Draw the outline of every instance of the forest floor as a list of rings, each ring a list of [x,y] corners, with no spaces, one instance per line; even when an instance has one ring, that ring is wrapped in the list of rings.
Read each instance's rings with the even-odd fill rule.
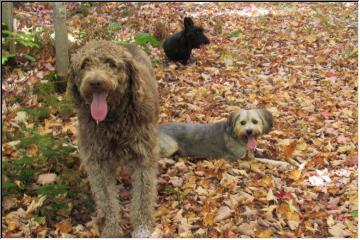
[[[197,161],[187,158],[160,159],[155,237],[358,237],[358,165],[357,92],[358,82],[357,3],[91,3],[67,3],[68,17],[67,21],[72,53],[89,39],[98,38],[134,42],[135,36],[141,32],[153,35],[173,33],[182,29],[184,16],[191,16],[196,24],[203,26],[211,44],[193,52],[190,63],[186,66],[166,60],[162,47],[149,45],[144,46],[152,60],[160,92],[160,122],[191,122],[208,123],[226,119],[230,112],[238,108],[267,108],[273,113],[275,123],[273,131],[259,139],[259,145],[267,158],[291,163],[292,168],[286,170],[256,162],[251,163],[251,170],[242,168],[238,161],[213,160],[205,159]],[[20,48],[14,64],[4,63],[2,69],[2,237],[98,237],[98,230],[91,220],[94,215],[94,206],[85,174],[79,162],[76,132],[77,118],[65,94],[59,92],[65,86],[60,82],[54,82],[55,58],[51,35],[53,31],[51,5],[44,3],[17,3],[14,10],[17,31],[37,31],[38,48]],[[123,215],[129,228],[127,234],[131,231],[129,220],[130,181],[124,172],[118,171],[120,200],[124,206]]]

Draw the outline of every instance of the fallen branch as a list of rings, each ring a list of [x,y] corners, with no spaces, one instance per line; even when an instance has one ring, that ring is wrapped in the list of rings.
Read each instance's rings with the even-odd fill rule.
[[[269,164],[275,166],[289,167],[292,165],[286,162],[283,162],[275,160],[268,159],[262,158],[255,158],[255,161],[261,162],[267,164]]]

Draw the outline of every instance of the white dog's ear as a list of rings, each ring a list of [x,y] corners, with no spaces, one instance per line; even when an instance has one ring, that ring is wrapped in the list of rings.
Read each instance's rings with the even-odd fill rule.
[[[233,131],[234,127],[235,129],[236,121],[240,118],[240,114],[242,110],[241,109],[236,111],[235,111],[231,113],[230,114],[227,121],[229,128],[230,126],[231,131]]]
[[[257,110],[258,112],[260,117],[263,122],[263,134],[266,134],[271,131],[271,130],[273,126],[273,117],[271,113],[271,112],[265,109],[259,109]]]

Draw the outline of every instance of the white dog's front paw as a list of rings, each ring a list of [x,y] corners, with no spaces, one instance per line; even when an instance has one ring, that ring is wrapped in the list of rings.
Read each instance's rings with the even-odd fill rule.
[[[132,237],[135,238],[150,238],[152,233],[152,229],[148,226],[139,226],[139,227],[135,229],[132,233]]]

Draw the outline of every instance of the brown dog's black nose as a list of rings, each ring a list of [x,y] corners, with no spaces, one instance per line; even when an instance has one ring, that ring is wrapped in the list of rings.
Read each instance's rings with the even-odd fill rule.
[[[247,129],[246,132],[246,133],[249,137],[252,133],[252,129]]]
[[[102,83],[102,81],[98,79],[93,79],[89,81],[89,85],[92,87],[100,87]]]

